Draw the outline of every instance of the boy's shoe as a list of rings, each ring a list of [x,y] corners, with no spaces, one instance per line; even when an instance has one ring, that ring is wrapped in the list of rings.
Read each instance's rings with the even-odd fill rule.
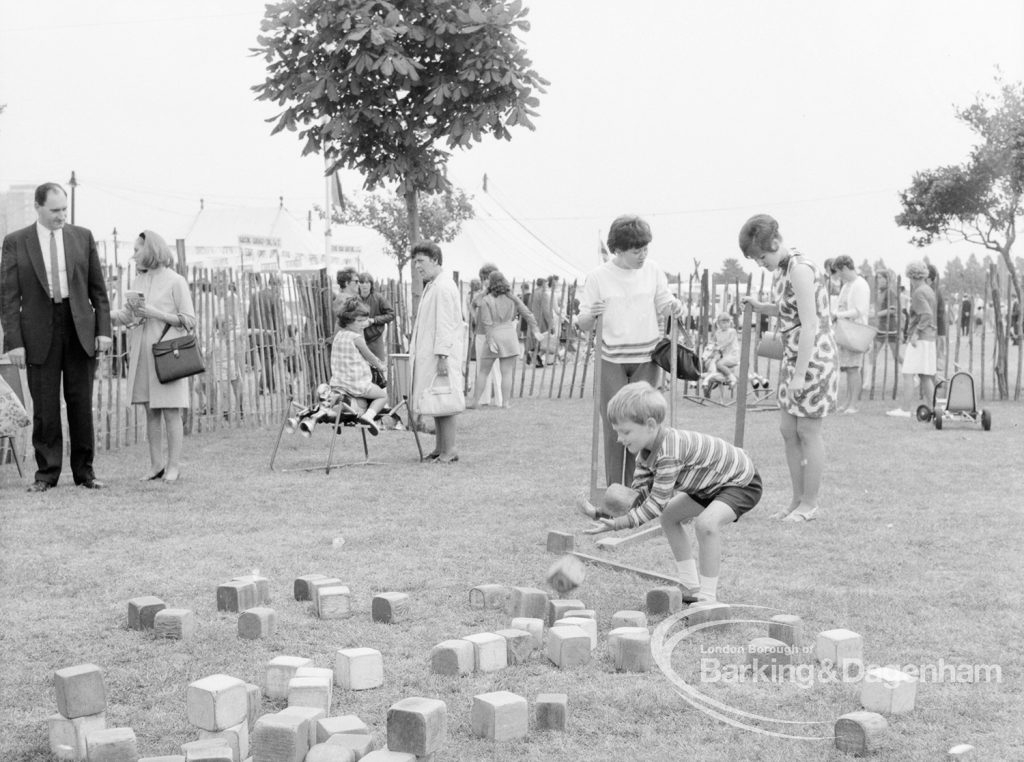
[[[691,588],[680,583],[681,597],[682,602],[687,604],[696,603],[699,599],[699,587]]]
[[[289,417],[286,421],[284,431],[288,434],[294,434],[298,427],[299,423],[298,419],[294,417]],[[228,413],[225,411],[224,416],[225,420],[229,419]]]
[[[304,437],[309,438],[313,432],[313,428],[314,424],[308,419],[305,419],[299,422],[298,427],[300,432]]]
[[[364,416],[359,416],[358,421],[368,429],[372,436],[377,436],[379,433],[379,429],[372,417],[372,415],[362,415]]]

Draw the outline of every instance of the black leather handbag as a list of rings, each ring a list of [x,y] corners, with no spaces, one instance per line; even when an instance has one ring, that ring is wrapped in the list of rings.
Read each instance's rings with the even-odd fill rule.
[[[677,354],[676,375],[678,380],[693,381],[699,381],[701,376],[701,361],[697,354],[691,349],[677,343],[676,348]],[[651,354],[651,361],[666,371],[671,372],[671,338],[663,337],[657,344]]]
[[[167,324],[160,336],[160,339],[152,345],[152,350],[155,372],[160,383],[167,383],[204,372],[205,369],[195,334],[191,333],[173,339],[163,340],[171,326]]]

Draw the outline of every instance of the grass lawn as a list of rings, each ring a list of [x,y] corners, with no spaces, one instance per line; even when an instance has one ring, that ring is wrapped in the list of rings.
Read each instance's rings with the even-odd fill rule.
[[[2,585],[0,760],[49,760],[45,718],[54,712],[53,670],[92,661],[106,672],[108,726],[132,726],[144,756],[170,754],[199,734],[185,719],[185,686],[201,677],[222,672],[262,685],[265,662],[280,654],[311,657],[317,666],[331,667],[338,648],[368,646],[384,653],[385,687],[335,695],[333,713],[358,713],[383,745],[387,707],[405,696],[439,697],[448,705],[449,740],[439,760],[816,760],[844,758],[826,741],[791,740],[733,728],[684,702],[663,673],[615,674],[602,640],[615,610],[641,608],[650,583],[633,575],[592,568],[576,596],[597,611],[601,641],[589,666],[561,672],[538,655],[526,665],[464,678],[441,678],[428,670],[428,652],[441,640],[509,626],[506,614],[469,608],[468,590],[482,582],[541,587],[552,557],[544,551],[547,529],[581,531],[587,524],[573,512],[572,497],[589,476],[590,400],[518,400],[509,412],[482,408],[459,418],[461,462],[452,466],[418,464],[411,434],[388,433],[371,442],[371,453],[389,466],[341,469],[332,473],[270,473],[266,466],[277,429],[216,432],[189,437],[182,481],[175,486],[135,481],[148,467],[144,445],[98,454],[97,471],[111,488],[95,493],[66,487],[29,496],[10,465],[0,470]],[[994,429],[950,425],[944,430],[882,415],[891,402],[864,402],[860,415],[831,417],[824,426],[830,459],[819,520],[801,526],[768,521],[767,514],[789,502],[789,489],[775,412],[749,415],[746,442],[767,487],[762,505],[727,531],[719,595],[725,602],[759,605],[803,617],[808,640],[823,629],[847,628],[863,635],[868,664],[998,665],[1002,681],[921,683],[914,712],[892,718],[880,760],[937,760],[955,743],[973,743],[981,760],[1024,759],[1022,676],[1024,660],[1021,464],[1024,404],[992,403]],[[800,733],[826,736],[838,715],[858,709],[858,686],[699,683],[698,660],[768,633],[752,623],[707,632],[677,647],[672,666],[706,695],[739,710],[800,722]],[[469,713],[474,694],[510,689],[532,701],[540,692],[568,693],[571,729],[565,734],[533,732],[523,741],[497,745],[471,737]],[[279,632],[265,642],[238,639],[235,615],[216,613],[216,585],[253,569],[270,578]],[[196,613],[198,629],[194,640],[161,642],[126,628],[127,599],[151,594]],[[290,595],[293,578],[315,571],[339,577],[353,590],[354,617],[322,623]],[[678,424],[732,439],[733,410],[681,403]],[[410,620],[390,627],[370,621],[370,597],[385,590],[407,591],[413,600]],[[618,561],[669,573],[671,559],[664,538],[616,552]],[[326,453],[327,433],[319,430],[312,441],[287,438],[277,465],[320,462]],[[357,435],[345,431],[341,457],[357,455]],[[577,537],[584,552],[594,552],[590,538]]]

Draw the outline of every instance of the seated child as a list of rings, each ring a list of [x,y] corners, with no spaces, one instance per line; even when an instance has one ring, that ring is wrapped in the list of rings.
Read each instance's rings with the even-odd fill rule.
[[[609,400],[607,415],[622,444],[637,457],[632,486],[638,493],[637,503],[627,512],[615,518],[600,518],[599,525],[585,532],[591,534],[637,527],[659,517],[674,556],[685,601],[716,601],[721,552],[721,529],[736,521],[757,504],[762,492],[761,479],[749,456],[742,450],[718,438],[696,432],[669,428],[664,423],[668,407],[664,397],[645,381],[625,385]],[[689,540],[682,525],[693,520],[699,551],[699,568],[693,558]]]
[[[358,420],[375,436],[380,432],[374,419],[384,408],[387,402],[386,390],[371,381],[371,366],[382,373],[386,373],[386,367],[367,347],[363,331],[369,323],[369,310],[359,299],[350,298],[343,304],[338,313],[339,330],[334,337],[331,354],[331,377],[329,385],[320,385],[317,390],[319,403],[303,410],[293,419],[289,419],[286,429],[293,432],[296,426],[308,437],[314,424],[331,416],[331,406],[336,404],[342,395],[369,400],[368,408],[360,414],[351,408],[346,411],[357,415]]]
[[[706,374],[703,383],[706,397],[715,385],[725,384],[732,388],[737,381],[735,372],[739,364],[739,342],[738,335],[730,315],[723,312],[717,316],[713,342],[709,344],[705,361],[705,366],[712,366],[713,370]]]

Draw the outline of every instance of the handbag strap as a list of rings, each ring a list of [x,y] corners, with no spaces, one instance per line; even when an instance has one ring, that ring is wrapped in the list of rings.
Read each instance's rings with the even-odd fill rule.
[[[169,323],[165,323],[165,327],[156,342],[162,341],[165,337],[169,330],[173,326]],[[194,333],[193,329],[188,329],[183,326],[177,326],[185,331],[186,335],[190,335]],[[181,320],[180,316],[178,320]]]

